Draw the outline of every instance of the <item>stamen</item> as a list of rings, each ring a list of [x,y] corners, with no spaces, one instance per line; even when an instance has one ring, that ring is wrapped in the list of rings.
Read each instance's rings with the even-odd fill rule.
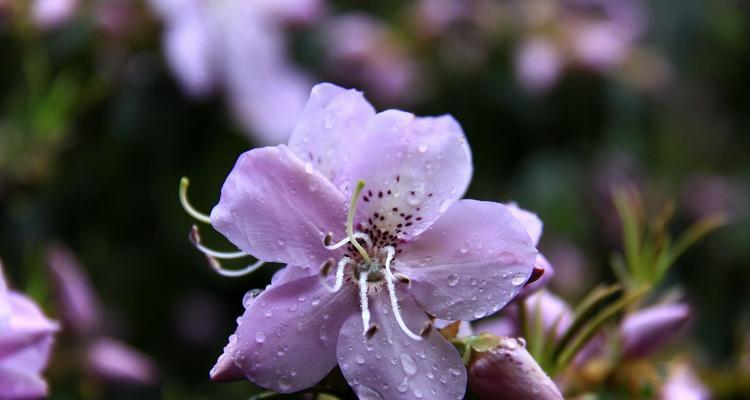
[[[357,202],[360,194],[365,185],[364,180],[359,180],[355,189],[352,195],[351,201],[349,207],[349,214],[347,220],[347,235],[351,244],[355,247],[361,256],[364,261],[369,264],[371,260],[369,256],[362,246],[355,240],[353,229],[353,222],[355,214]]]
[[[197,225],[193,225],[190,232],[189,237],[192,244],[200,251],[206,255],[211,257],[223,259],[233,259],[240,258],[248,256],[248,254],[242,251],[232,252],[222,252],[218,251],[208,248],[201,244],[201,239]]]
[[[411,284],[411,279],[405,275],[401,273],[396,272],[394,275],[395,278],[401,282],[410,286]]]
[[[328,250],[335,250],[342,247],[351,242],[351,239],[348,237],[334,244],[331,244],[333,239],[333,233],[328,233],[324,238],[323,243],[324,247]],[[356,239],[355,240],[361,239],[365,241],[369,248],[372,248],[372,243],[368,235],[360,232],[354,232],[352,236]]]
[[[183,208],[188,214],[194,218],[199,221],[208,224],[212,224],[209,216],[196,210],[190,203],[187,196],[187,192],[189,184],[189,179],[186,177],[182,177],[180,182],[179,193],[179,197],[181,204]]]
[[[400,311],[398,301],[395,290],[394,276],[393,275],[390,268],[390,264],[395,254],[395,249],[391,246],[385,247],[387,254],[385,265],[386,271],[386,280],[392,308],[393,312],[400,327],[405,334],[411,338],[418,341],[422,340],[422,337],[413,333],[406,325],[403,320]]]
[[[368,340],[371,339],[378,330],[379,329],[377,325],[373,323],[365,333],[365,335]]]
[[[428,321],[424,326],[420,332],[420,337],[427,337],[430,333],[433,327],[433,323],[430,321]]]
[[[333,264],[333,259],[327,260],[321,267],[321,282],[328,291],[333,293],[339,291],[343,284],[344,272],[345,266],[352,260],[348,257],[343,257],[338,263],[336,274],[336,278],[335,283],[333,287],[330,286],[325,278],[327,275],[330,268]]]
[[[230,270],[223,268],[220,262],[214,257],[207,255],[209,265],[214,271],[220,275],[227,277],[239,277],[250,274],[265,264],[265,262],[260,260],[256,261],[255,263],[251,264],[244,268],[239,270]]]
[[[361,272],[359,276],[359,281],[358,281],[360,292],[360,304],[362,312],[363,331],[363,335],[366,336],[370,328],[370,316],[367,293],[368,289],[367,280],[367,272]]]

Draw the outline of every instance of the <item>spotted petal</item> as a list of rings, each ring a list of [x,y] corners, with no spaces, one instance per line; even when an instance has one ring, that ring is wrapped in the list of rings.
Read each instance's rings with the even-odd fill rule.
[[[375,115],[375,110],[365,99],[361,92],[351,89],[347,90],[328,83],[323,83],[315,86],[289,141],[289,147],[300,159],[309,162],[335,184],[342,184],[345,177],[340,172],[361,153],[355,150],[360,148],[369,122]]]
[[[349,185],[345,189],[349,194],[358,180],[363,179],[366,183],[358,211],[359,221],[380,235],[393,235],[405,240],[420,233],[431,224],[456,201],[462,197],[469,184],[472,171],[471,154],[461,127],[451,116],[417,118],[412,114],[394,110],[389,110],[377,114],[368,125],[366,137],[355,150],[357,155],[345,171]]]
[[[524,228],[512,215],[508,208],[498,203],[469,200],[462,200],[454,205],[436,222],[413,241],[400,246],[401,254],[397,256],[397,269],[411,279],[410,292],[423,308],[439,318],[451,320],[474,320],[496,312],[517,295],[522,286],[530,276],[537,252]]]
[[[387,291],[381,291],[371,297],[370,306],[372,320],[379,328],[372,338],[368,339],[362,334],[362,320],[359,314],[351,316],[344,325],[339,336],[337,352],[338,361],[343,374],[360,399],[462,399],[465,392],[467,377],[465,368],[457,350],[438,333],[434,331],[420,342],[410,338],[399,328],[390,307]],[[400,300],[401,312],[407,326],[413,331],[419,331],[429,319],[410,296],[404,295]]]
[[[220,201],[211,214],[212,225],[240,249],[262,260],[279,262],[301,266],[305,268],[316,267],[329,258],[337,256],[323,247],[322,240],[329,231],[337,237],[344,237],[346,213],[344,197],[323,175],[308,167],[284,145],[251,150],[241,156],[223,186]]]
[[[236,334],[236,342],[231,344],[234,349],[233,357],[235,364],[241,368],[247,378],[260,386],[282,393],[298,391],[312,386],[328,374],[336,366],[335,346],[341,326],[352,314],[357,314],[356,294],[351,285],[346,285],[339,292],[331,293],[324,289],[316,275],[276,286],[272,286],[255,299],[241,318]]]

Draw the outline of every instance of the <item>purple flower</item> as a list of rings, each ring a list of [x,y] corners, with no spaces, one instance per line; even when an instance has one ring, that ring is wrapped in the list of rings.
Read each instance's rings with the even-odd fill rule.
[[[86,373],[106,383],[127,384],[153,384],[158,374],[155,364],[148,357],[125,344],[110,338],[102,333],[102,315],[100,302],[93,290],[90,283],[78,261],[72,252],[61,245],[52,245],[48,251],[47,258],[56,294],[57,306],[62,318],[65,329],[73,333],[81,351],[81,355],[86,369]]]
[[[217,89],[223,90],[229,99],[230,108],[244,128],[262,143],[277,144],[287,139],[302,108],[311,85],[307,77],[293,66],[286,53],[284,30],[285,21],[303,21],[311,19],[318,14],[321,4],[320,0],[298,0],[289,2],[232,0],[219,2],[207,0],[151,0],[152,6],[165,21],[165,49],[167,61],[185,90],[191,96],[202,97]]]
[[[627,316],[623,321],[620,328],[620,332],[622,343],[622,352],[625,357],[642,358],[651,355],[680,334],[690,318],[690,308],[684,304],[664,304],[640,310]]]
[[[457,350],[439,334],[432,332],[432,319],[473,320],[494,313],[514,297],[531,275],[537,252],[525,229],[503,204],[461,199],[472,173],[471,154],[459,124],[449,116],[422,118],[395,109],[377,113],[359,92],[325,84],[316,85],[287,146],[257,148],[242,155],[223,186],[219,204],[211,211],[211,224],[244,252],[262,260],[291,265],[247,307],[221,361],[231,360],[250,381],[283,394],[309,388],[327,375],[338,364],[347,380],[361,398],[463,398],[467,374]]]
[[[526,349],[523,340],[505,337],[501,337],[497,346],[492,350],[485,352],[477,352],[470,362],[469,371],[469,385],[474,393],[481,399],[491,400],[503,398],[517,400],[562,400],[563,398],[557,386],[541,368]]]
[[[563,300],[550,292],[546,290],[540,290],[527,298],[524,303],[527,314],[533,319],[537,318],[537,312],[545,334],[552,329],[556,329],[556,336],[559,338],[572,323],[573,313],[569,305]],[[522,332],[515,310],[507,309],[499,318],[483,320],[475,325],[475,332],[488,332],[500,336],[519,336]]]
[[[529,91],[535,93],[544,92],[548,90],[557,83],[563,68],[563,58],[558,48],[548,40],[540,38],[534,38],[526,41],[520,46],[515,57],[515,73],[521,85]]]
[[[28,399],[45,397],[47,393],[47,385],[41,376],[41,371],[45,368],[58,327],[57,323],[46,318],[37,305],[30,299],[22,294],[8,289],[3,274],[1,262],[0,264],[0,399]]]

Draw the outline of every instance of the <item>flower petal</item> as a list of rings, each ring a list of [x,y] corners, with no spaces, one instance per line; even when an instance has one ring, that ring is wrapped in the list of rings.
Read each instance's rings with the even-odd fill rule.
[[[356,295],[351,285],[345,285],[339,292],[330,293],[320,283],[317,275],[293,281],[279,286],[272,286],[255,299],[243,315],[236,333],[233,360],[242,369],[248,379],[260,386],[282,393],[298,391],[314,385],[329,373],[336,365],[335,351],[334,347],[342,324],[357,311]]]
[[[370,297],[370,309],[372,321],[380,329],[369,339],[362,335],[362,320],[359,314],[353,315],[346,321],[339,336],[337,350],[338,361],[343,374],[360,399],[462,399],[466,388],[466,370],[456,349],[437,332],[433,331],[421,341],[416,341],[408,337],[398,326],[392,312],[387,291],[381,291]],[[406,295],[400,299],[401,313],[406,324],[413,331],[419,332],[429,319],[410,296]]]
[[[90,334],[100,326],[101,312],[98,299],[92,288],[90,283],[75,255],[68,249],[60,245],[54,245],[48,251],[47,258],[53,283],[57,297],[57,304],[66,328],[80,335]]]
[[[361,179],[366,183],[358,209],[358,221],[371,230],[407,239],[421,233],[455,202],[462,197],[469,184],[472,171],[471,154],[462,129],[451,116],[416,118],[413,114],[390,109],[376,115],[369,123],[366,136],[353,151],[358,152],[345,172],[348,185],[342,188],[350,195],[357,181]]]
[[[14,357],[22,362],[26,370],[40,371],[46,362],[53,335],[59,328],[57,323],[48,319],[34,302],[23,294],[11,291],[7,294],[11,311],[11,316],[5,329],[0,331],[0,362],[6,362],[8,357]],[[27,349],[35,349],[28,352],[26,357],[19,358],[15,355]]]
[[[402,245],[399,250],[403,253],[397,256],[397,269],[411,279],[412,286],[409,290],[423,308],[439,318],[451,320],[472,320],[484,317],[498,311],[517,295],[530,276],[537,252],[524,228],[503,204],[468,200],[462,200],[454,205],[435,223],[413,241]]]
[[[34,373],[20,369],[9,368],[0,364],[0,399],[36,399],[45,397],[48,391],[47,384],[38,373]]]
[[[367,125],[375,115],[375,111],[360,92],[352,89],[344,89],[329,83],[322,83],[313,87],[309,99],[289,140],[289,148],[301,159],[310,163],[336,185],[341,184],[346,177],[340,173],[360,154],[353,149],[361,148],[361,143],[366,134]]]
[[[324,248],[322,242],[327,233],[331,232],[337,237],[344,237],[346,213],[344,196],[325,177],[308,167],[283,145],[250,150],[241,156],[223,186],[219,204],[212,209],[211,217],[212,225],[239,248],[259,259],[316,268],[323,262],[336,254]]]
[[[511,202],[506,205],[513,215],[523,226],[532,240],[534,246],[537,246],[541,237],[543,228],[543,224],[536,214],[533,213],[521,208],[515,203]]]

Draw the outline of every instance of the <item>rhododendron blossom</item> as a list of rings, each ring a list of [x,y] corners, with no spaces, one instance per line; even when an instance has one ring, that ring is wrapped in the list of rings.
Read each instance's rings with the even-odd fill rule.
[[[494,313],[515,297],[531,275],[538,254],[528,233],[509,208],[498,203],[461,199],[469,183],[472,170],[471,154],[460,126],[451,116],[423,118],[392,109],[377,114],[361,93],[322,83],[314,89],[288,144],[251,150],[241,156],[222,188],[221,199],[210,215],[211,224],[244,252],[261,260],[289,264],[264,292],[250,302],[213,375],[229,375],[232,368],[262,387],[285,393],[306,389],[323,379],[337,364],[350,385],[361,398],[389,399],[406,398],[462,399],[466,389],[466,371],[457,349],[433,329],[433,319],[472,320]]]

